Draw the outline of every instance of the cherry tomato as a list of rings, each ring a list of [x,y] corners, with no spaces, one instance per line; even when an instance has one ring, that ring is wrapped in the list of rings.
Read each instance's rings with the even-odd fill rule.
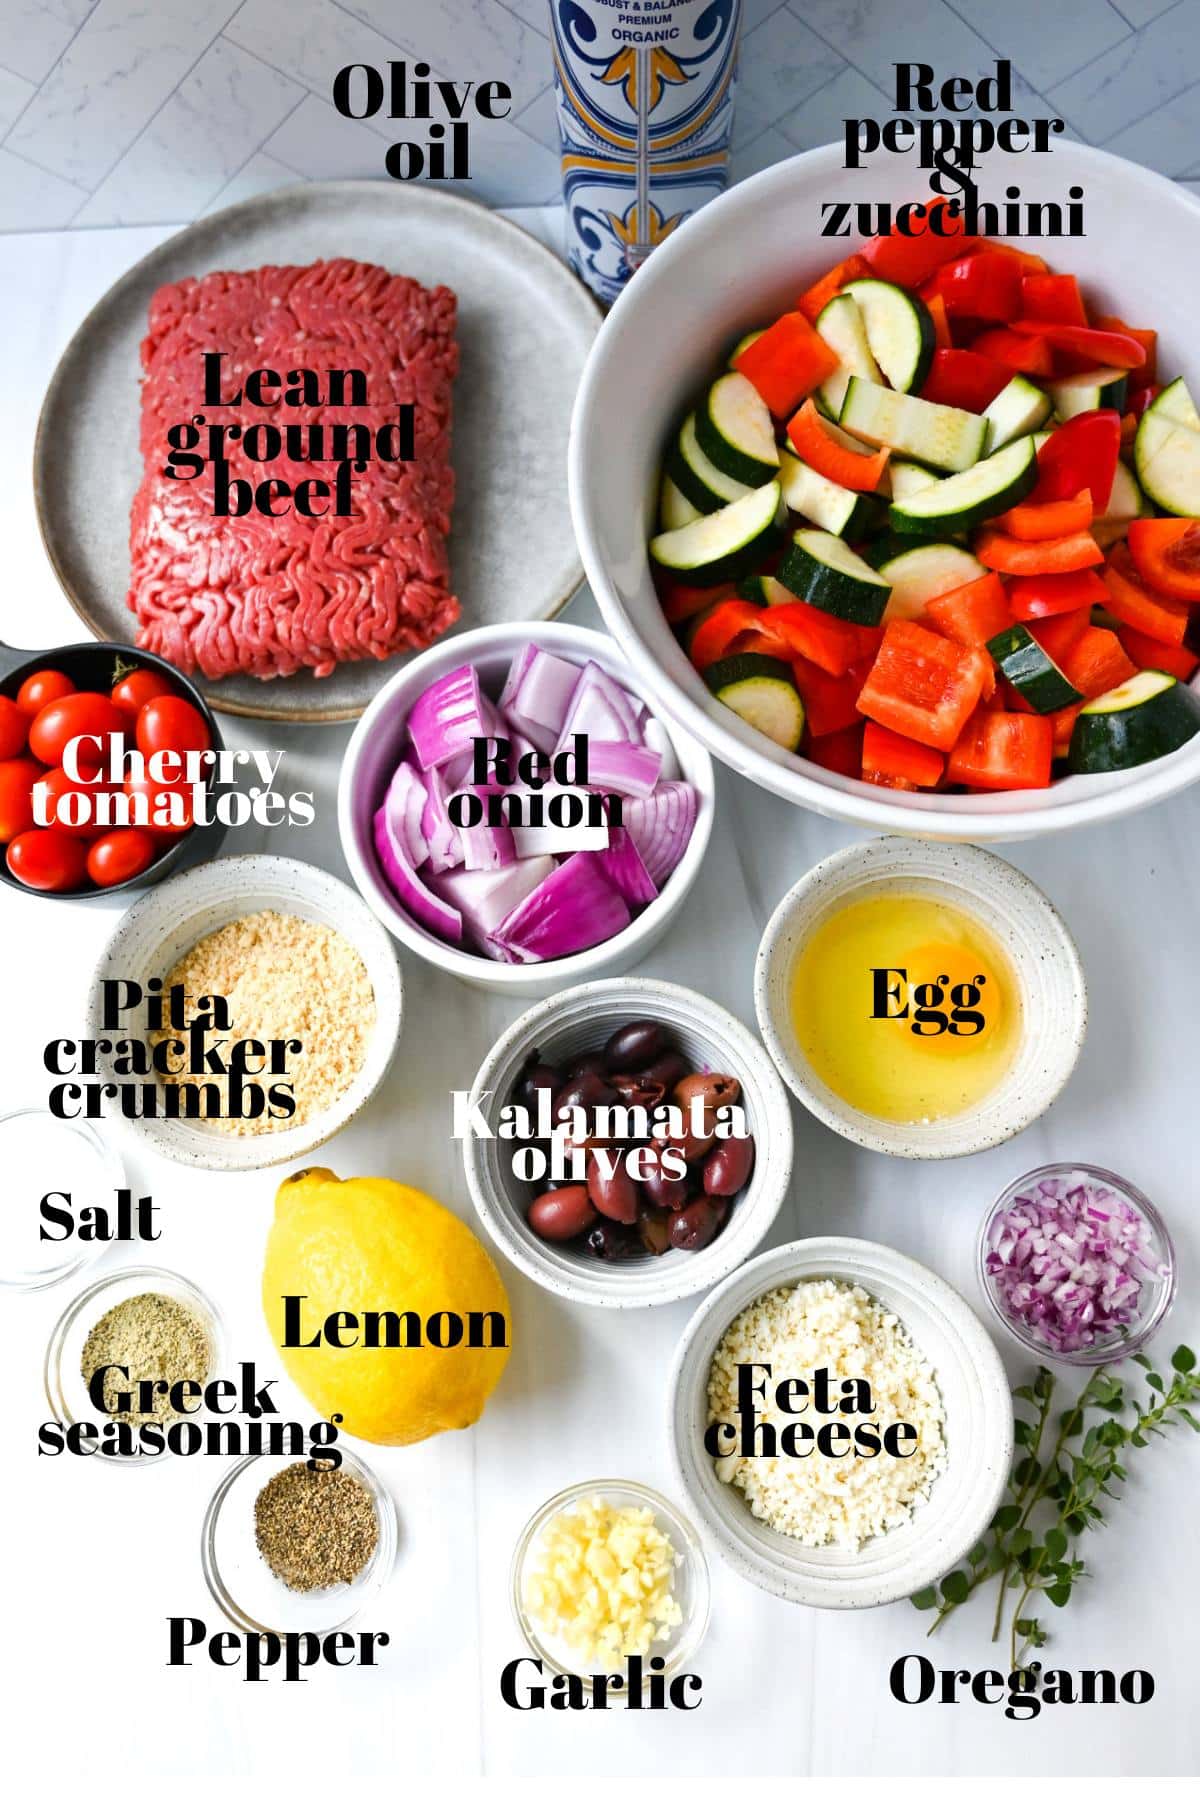
[[[19,756],[26,746],[29,723],[29,718],[13,700],[0,695],[0,761]]]
[[[156,783],[146,776],[136,777],[129,775],[124,782],[124,792],[132,797],[142,796],[146,807],[144,828],[159,837],[179,837],[193,826],[192,788],[190,784],[179,785]],[[160,822],[170,815],[182,819],[182,823],[168,824]],[[134,816],[140,827],[140,818],[136,810]],[[160,803],[159,796],[172,796]]]
[[[136,735],[138,748],[145,756],[165,749],[181,753],[206,750],[210,747],[211,739],[207,724],[202,715],[189,701],[175,695],[150,700],[138,714]]]
[[[169,680],[154,670],[139,669],[123,677],[112,689],[111,699],[120,710],[135,717],[149,701],[156,698],[175,695],[176,690]]]
[[[106,783],[87,784],[71,781],[62,767],[41,771],[33,786],[31,797],[35,807],[35,823],[44,822],[46,828],[89,841],[113,829],[111,823],[97,823],[75,824],[70,822],[71,809],[65,809],[66,816],[59,818],[59,807],[66,797],[78,793],[90,799],[100,792],[115,793],[121,791]]]
[[[112,887],[140,875],[154,860],[159,850],[154,838],[149,832],[135,828],[119,828],[102,835],[92,843],[87,853],[86,866],[88,875],[98,887]]]
[[[0,843],[7,843],[32,828],[34,824],[31,793],[33,782],[44,772],[36,761],[27,757],[0,761]]]
[[[123,738],[129,720],[109,699],[97,693],[76,693],[51,702],[36,715],[30,728],[29,746],[34,755],[51,767],[61,764],[67,742],[83,733],[98,737],[101,743],[80,745],[78,751],[78,767],[91,771],[98,769],[106,756],[109,740]]]
[[[22,833],[11,842],[7,851],[7,864],[13,875],[25,886],[42,892],[67,892],[82,884],[86,872],[87,850],[81,840],[56,832],[34,828]]]
[[[18,691],[17,704],[22,711],[31,717],[52,701],[62,698],[76,691],[74,682],[60,671],[53,669],[37,670],[25,680]]]

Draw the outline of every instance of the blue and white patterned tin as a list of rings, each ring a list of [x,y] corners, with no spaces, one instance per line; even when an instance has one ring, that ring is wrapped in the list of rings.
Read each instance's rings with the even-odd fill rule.
[[[727,183],[741,0],[550,0],[569,256],[573,267],[604,303],[611,303],[650,251],[703,204],[723,191]]]

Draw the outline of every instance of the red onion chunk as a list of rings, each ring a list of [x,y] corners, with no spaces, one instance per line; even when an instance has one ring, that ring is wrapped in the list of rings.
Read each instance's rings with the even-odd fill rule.
[[[455,869],[437,879],[438,893],[461,913],[467,934],[475,947],[493,956],[498,952],[490,944],[492,934],[518,905],[556,869],[552,857],[542,856],[516,862],[499,871],[473,871]]]
[[[465,869],[472,871],[502,869],[515,861],[517,854],[511,827],[505,822],[489,823],[487,811],[490,797],[499,794],[504,790],[475,787],[462,790],[463,794],[474,795],[480,803],[482,814],[477,823],[457,825],[463,852]],[[454,810],[461,813],[465,810],[460,806]]]
[[[407,860],[403,845],[390,828],[386,805],[376,812],[374,819],[374,836],[376,851],[383,871],[401,904],[417,923],[437,937],[453,943],[460,942],[463,932],[463,918],[458,910],[425,886]]]
[[[536,748],[548,753],[553,751],[560,738],[572,699],[582,674],[577,665],[528,644],[513,663],[498,703],[500,713],[514,731],[529,739]]]
[[[588,745],[588,763],[589,787],[604,792],[618,793],[624,796],[645,798],[653,793],[660,774],[661,757],[658,751],[639,744],[592,739]]]
[[[403,761],[397,768],[388,789],[384,805],[391,834],[403,848],[406,861],[415,871],[429,859],[429,848],[423,825],[424,816],[428,801],[427,789],[421,778],[409,763]]]
[[[641,742],[640,707],[625,689],[594,662],[588,661],[579,677],[558,741],[557,749],[570,749],[573,736],[582,733],[591,740],[605,740],[637,743]]]
[[[472,665],[462,665],[437,680],[418,697],[409,716],[408,731],[422,769],[441,766],[472,747],[472,738],[486,736],[497,730],[494,709],[481,691],[477,671]]]
[[[448,794],[442,770],[434,768],[426,773],[427,798],[422,820],[422,832],[427,844],[429,873],[436,875],[463,863],[463,850],[459,833],[447,814]]]
[[[985,1270],[1001,1309],[1048,1352],[1065,1355],[1121,1343],[1139,1320],[1144,1282],[1161,1280],[1167,1272],[1153,1255],[1153,1233],[1147,1218],[1126,1196],[1080,1170],[1068,1176],[1046,1177],[1029,1189],[1014,1195],[991,1222],[984,1254]]]
[[[609,846],[596,854],[605,877],[631,907],[642,907],[657,898],[657,889],[628,830],[621,826],[609,826]]]
[[[695,825],[698,807],[697,791],[689,784],[684,782],[662,782],[649,797],[626,800],[622,810],[623,822],[634,842],[651,880],[660,891],[667,877],[683,856]]]
[[[525,963],[546,961],[576,954],[614,937],[629,925],[631,917],[627,904],[602,873],[596,853],[578,853],[561,862],[508,916],[492,934],[493,942],[514,960]]]

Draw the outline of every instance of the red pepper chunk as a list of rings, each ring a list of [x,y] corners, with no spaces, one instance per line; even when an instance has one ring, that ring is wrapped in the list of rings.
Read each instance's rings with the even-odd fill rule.
[[[976,790],[995,791],[1044,788],[1050,785],[1054,744],[1054,728],[1050,716],[1027,713],[979,712],[967,722],[949,757],[947,771],[950,781]]]
[[[735,358],[734,368],[752,383],[774,416],[783,417],[790,415],[805,397],[827,380],[840,364],[837,355],[800,312],[785,313]]]
[[[1023,277],[1021,285],[1021,300],[1022,316],[1027,319],[1087,327],[1088,319],[1076,276],[1070,275],[1030,273]]]
[[[1060,666],[1063,673],[1085,700],[1093,699],[1130,679],[1137,669],[1122,647],[1116,634],[1104,627],[1089,627],[1074,646],[1064,653]]]
[[[1200,658],[1187,649],[1159,642],[1126,625],[1117,634],[1124,651],[1139,669],[1157,669],[1173,675],[1180,681],[1189,681],[1200,665]]]
[[[1013,622],[1004,586],[997,575],[991,572],[927,601],[923,609],[925,618],[952,641],[968,647],[982,646]]]
[[[701,672],[730,653],[736,639],[747,632],[765,640],[754,646],[766,654],[778,654],[778,642],[765,626],[769,610],[740,599],[730,599],[722,602],[698,623],[688,642],[688,655],[694,667]]]
[[[1021,576],[1075,572],[1103,562],[1103,553],[1089,532],[1082,530],[1058,538],[1034,542],[1027,542],[990,527],[983,527],[973,545],[974,553],[983,565],[1000,573]]]
[[[1052,501],[1024,502],[995,518],[996,526],[1009,535],[1027,542],[1036,543],[1086,530],[1092,522],[1093,512],[1090,490],[1084,486],[1074,498]]]
[[[928,376],[919,396],[928,402],[946,405],[981,414],[1011,379],[1011,370],[1004,365],[974,351],[950,348],[934,350]]]
[[[1015,579],[1008,584],[1008,599],[1014,618],[1023,622],[1038,620],[1107,604],[1107,590],[1103,581],[1091,568],[1067,573],[1038,575]]]
[[[1132,327],[1119,317],[1107,316],[1096,319],[1096,328],[1134,339],[1145,350],[1145,362],[1139,367],[1129,372],[1129,384],[1131,395],[1157,383],[1157,331],[1150,329]]]
[[[942,753],[903,736],[869,719],[865,727],[862,748],[862,779],[873,784],[911,790],[936,787],[944,770],[944,758]]]
[[[881,633],[838,618],[800,599],[770,607],[765,614],[765,627],[784,648],[786,656],[804,658],[832,677],[843,677],[854,663],[877,648]]]
[[[787,424],[787,434],[796,452],[804,463],[827,479],[856,492],[873,492],[877,487],[888,462],[890,451],[882,447],[872,455],[855,453],[836,442],[825,429],[813,401],[809,398]]]
[[[849,728],[862,719],[857,707],[858,697],[874,658],[862,659],[841,676],[831,676],[816,664],[802,657],[798,657],[791,663],[795,682],[804,704],[807,730],[815,740]]]
[[[858,709],[869,718],[917,742],[938,750],[950,750],[984,691],[991,665],[985,651],[959,646],[912,621],[894,620],[886,626],[880,651],[858,701]]]
[[[1052,348],[1082,358],[1086,367],[1111,367],[1123,370],[1138,369],[1146,363],[1146,348],[1136,339],[1126,334],[1040,320],[1020,319],[1014,321],[1013,328],[1016,332],[1044,338]]]
[[[1095,517],[1105,516],[1115,477],[1121,442],[1121,419],[1115,409],[1100,409],[1077,415],[1056,429],[1038,452],[1038,483],[1029,500],[1034,503],[1071,499],[1086,487],[1091,495]]]
[[[1126,545],[1119,543],[1113,546],[1103,580],[1107,590],[1106,603],[1109,610],[1122,624],[1128,625],[1154,639],[1178,647],[1183,644],[1190,616],[1186,603],[1156,594],[1143,585]]]
[[[1028,626],[1030,633],[1046,652],[1061,668],[1063,659],[1090,627],[1090,611],[1086,606],[1047,617],[1031,619]]]
[[[935,279],[934,289],[942,296],[950,318],[968,318],[1003,324],[1015,320],[1020,310],[1022,275],[1020,265],[1012,258],[994,251],[983,251],[975,255],[961,259],[940,269]]]
[[[979,239],[965,235],[961,211],[949,212],[951,204],[958,209],[959,203],[940,196],[923,202],[901,207],[899,211],[908,229],[873,238],[864,245],[863,252],[875,276],[911,289],[917,288],[945,263],[971,252],[977,247]]]
[[[1135,519],[1130,524],[1126,541],[1141,580],[1158,594],[1192,603],[1200,602],[1200,520],[1192,518]]]
[[[849,282],[871,276],[873,272],[870,266],[861,255],[855,254],[838,264],[803,293],[797,302],[797,310],[802,313],[809,322],[814,324],[824,308]]]
[[[1011,372],[1035,375],[1049,375],[1054,364],[1050,346],[1043,337],[1024,336],[1009,328],[1001,327],[983,332],[975,339],[972,347],[977,352],[1004,364]]]
[[[864,724],[860,717],[855,725],[819,736],[813,736],[811,742],[806,742],[801,753],[818,766],[850,778],[859,778],[861,767]]]

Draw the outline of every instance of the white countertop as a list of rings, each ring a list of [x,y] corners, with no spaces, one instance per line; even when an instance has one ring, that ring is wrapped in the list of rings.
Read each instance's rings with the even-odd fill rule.
[[[887,1692],[892,1659],[924,1648],[924,1621],[908,1604],[842,1617],[790,1607],[747,1585],[713,1555],[713,1625],[696,1665],[705,1682],[702,1708],[689,1714],[576,1716],[509,1711],[497,1692],[502,1665],[524,1649],[508,1609],[512,1544],[530,1512],[559,1487],[593,1476],[625,1475],[673,1490],[665,1440],[665,1369],[691,1304],[611,1317],[562,1303],[505,1266],[516,1324],[512,1361],[479,1427],[405,1450],[366,1449],[400,1506],[401,1550],[393,1581],[361,1626],[392,1633],[377,1669],[317,1670],[302,1687],[273,1679],[248,1689],[235,1669],[167,1669],[166,1616],[194,1613],[221,1627],[200,1575],[199,1526],[208,1494],[226,1468],[202,1459],[122,1472],[36,1455],[44,1341],[78,1283],[0,1302],[0,1352],[9,1404],[8,1625],[0,1652],[6,1760],[21,1794],[41,1785],[67,1734],[95,1762],[147,1771],[151,1755],[212,1784],[251,1776],[262,1793],[319,1773],[354,1786],[453,1775],[751,1775],[1179,1774],[1196,1770],[1200,1738],[1191,1683],[1200,1645],[1194,1500],[1200,1445],[1188,1436],[1131,1455],[1131,1480],[1108,1529],[1083,1541],[1093,1578],[1052,1621],[1048,1665],[1153,1671],[1158,1693],[1147,1707],[1051,1709],[1027,1724],[975,1705],[902,1707]],[[1123,824],[1005,850],[1060,906],[1080,945],[1092,994],[1089,1040],[1064,1098],[1019,1140],[963,1163],[910,1165],[856,1151],[799,1109],[793,1190],[766,1245],[828,1230],[884,1240],[934,1267],[977,1304],[972,1252],[982,1209],[1008,1179],[1044,1161],[1081,1157],[1123,1171],[1161,1204],[1180,1251],[1180,1299],[1156,1351],[1200,1332],[1200,1245],[1194,1174],[1196,916],[1200,910],[1199,790]],[[0,242],[7,407],[0,456],[6,575],[0,597],[0,638],[33,649],[82,635],[42,556],[30,494],[29,457],[38,404],[58,353],[89,304],[167,230],[156,227],[9,237]],[[405,954],[405,1032],[385,1092],[320,1156],[341,1173],[388,1173],[426,1189],[472,1220],[449,1120],[449,1089],[468,1086],[485,1049],[522,1008],[458,985]],[[810,865],[857,834],[795,809],[719,769],[718,815],[705,871],[674,931],[642,970],[703,989],[752,1024],[751,974],[757,939],[778,897]],[[277,1370],[258,1304],[259,1269],[277,1174],[201,1175],[133,1152],[131,1178],[162,1205],[160,1245],[115,1247],[99,1267],[154,1259],[194,1277],[223,1309],[237,1355]],[[42,903],[0,890],[6,980],[1,1065],[5,1105],[44,1101],[41,1049],[49,1037],[73,1034],[92,964],[117,915],[106,907]],[[296,854],[343,875],[332,798],[347,728],[279,730],[288,785],[317,790],[317,822],[306,831],[242,831],[228,848]],[[990,1607],[977,1598],[933,1640],[938,1666],[1004,1666],[989,1642]],[[229,720],[232,744],[268,741]],[[568,616],[599,622],[586,594]],[[1003,1343],[1010,1374],[1023,1364]]]

